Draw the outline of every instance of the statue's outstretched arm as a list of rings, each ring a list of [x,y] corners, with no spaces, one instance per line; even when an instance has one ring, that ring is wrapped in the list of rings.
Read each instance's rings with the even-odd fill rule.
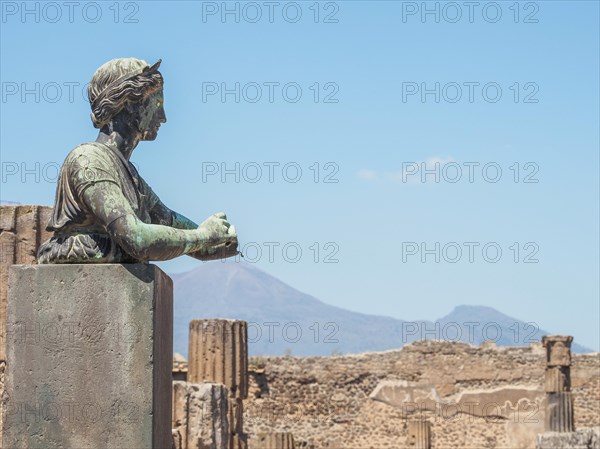
[[[136,259],[144,261],[153,260],[168,260],[184,254],[193,253],[204,253],[208,256],[215,254],[233,243],[237,248],[237,237],[234,230],[224,218],[224,214],[217,214],[212,216],[196,229],[176,229],[172,227],[158,224],[147,224],[138,219],[118,185],[108,181],[92,184],[83,191],[83,200],[88,207],[111,236],[123,250]]]
[[[198,224],[197,224],[188,218],[168,208],[162,201],[158,200],[150,212],[150,216],[153,224],[159,224],[173,227],[179,229],[194,229],[198,228]]]
[[[197,229],[199,226],[194,222],[188,218],[168,208],[162,201],[158,200],[154,207],[150,212],[150,216],[153,224],[159,224],[172,227],[178,229]],[[205,250],[196,251],[187,253],[188,256],[204,261],[219,259],[230,257],[238,254],[237,245],[231,245],[223,248],[219,251],[209,253]]]

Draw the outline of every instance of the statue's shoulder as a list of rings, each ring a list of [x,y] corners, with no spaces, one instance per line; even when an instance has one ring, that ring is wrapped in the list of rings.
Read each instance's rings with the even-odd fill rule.
[[[119,175],[119,160],[109,148],[95,142],[91,142],[82,144],[73,149],[67,156],[61,169],[61,178],[71,185],[84,187],[94,182],[103,181],[109,181],[118,183]]]
[[[83,143],[74,148],[71,152],[67,155],[66,160],[74,160],[79,158],[92,157],[105,158],[109,156],[109,149],[95,142],[89,142],[87,143]]]
[[[81,144],[76,147],[69,153],[65,159],[63,166],[71,171],[83,168],[95,167],[107,169],[115,165],[115,158],[109,148],[95,142],[90,142]]]

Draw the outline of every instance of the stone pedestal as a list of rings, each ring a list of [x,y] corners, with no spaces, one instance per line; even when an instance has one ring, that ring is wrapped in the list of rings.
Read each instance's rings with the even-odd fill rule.
[[[431,422],[424,420],[410,420],[408,423],[408,432],[407,445],[409,448],[420,449],[431,449]]]
[[[3,400],[5,409],[3,447],[14,449],[53,449],[63,448],[92,449],[115,447],[165,449],[172,448],[171,415],[172,317],[172,280],[154,265],[89,264],[85,265],[24,265],[10,267],[8,301],[6,391]]]
[[[187,380],[192,383],[213,382],[220,383],[226,386],[229,391],[229,427],[231,436],[229,445],[233,449],[243,449],[247,447],[246,437],[243,432],[243,404],[242,400],[247,398],[248,386],[247,326],[246,321],[217,319],[199,319],[190,321],[188,364]]]

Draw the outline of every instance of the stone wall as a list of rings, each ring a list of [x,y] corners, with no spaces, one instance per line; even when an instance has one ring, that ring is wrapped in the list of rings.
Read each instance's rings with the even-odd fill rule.
[[[400,350],[335,357],[262,357],[251,360],[249,392],[244,411],[244,429],[251,438],[274,432],[292,432],[296,448],[376,449],[408,447],[408,423],[416,419],[429,421],[431,425],[431,444],[433,448],[534,448],[537,434],[543,432],[545,400],[544,387],[545,352],[540,343],[524,348],[485,346],[479,348],[461,343],[423,341],[411,344]],[[3,386],[6,291],[8,267],[13,264],[34,263],[37,246],[51,235],[44,230],[52,208],[43,206],[0,206],[0,393]],[[571,390],[573,394],[575,428],[600,426],[600,355],[596,354],[574,355],[571,370]]]
[[[360,449],[376,449],[408,447],[408,421],[415,419],[425,419],[431,422],[432,448],[535,448],[536,436],[544,430],[544,388],[545,350],[537,343],[527,347],[497,347],[490,345],[475,347],[461,343],[422,341],[406,346],[401,350],[334,357],[263,357],[250,359],[250,384],[244,419],[245,430],[251,439],[260,433],[274,431],[293,433],[297,447]],[[600,354],[586,355],[574,355],[571,373],[576,428],[600,426]]]

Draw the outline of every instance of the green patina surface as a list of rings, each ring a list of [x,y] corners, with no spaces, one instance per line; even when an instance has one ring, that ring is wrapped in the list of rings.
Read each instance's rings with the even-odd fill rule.
[[[139,142],[155,140],[161,124],[166,122],[164,104],[162,75],[158,71],[160,61],[150,67],[145,61],[132,58],[112,59],[98,69],[90,82],[88,92],[94,126],[101,130],[96,141],[77,146],[66,158],[60,172],[53,213],[47,228],[55,234],[40,246],[38,253],[38,263],[131,263],[170,259],[186,254],[201,260],[210,260],[229,257],[237,254],[238,243],[235,228],[228,223],[225,213],[218,213],[211,216],[200,225],[167,207],[144,180],[129,159]]]

